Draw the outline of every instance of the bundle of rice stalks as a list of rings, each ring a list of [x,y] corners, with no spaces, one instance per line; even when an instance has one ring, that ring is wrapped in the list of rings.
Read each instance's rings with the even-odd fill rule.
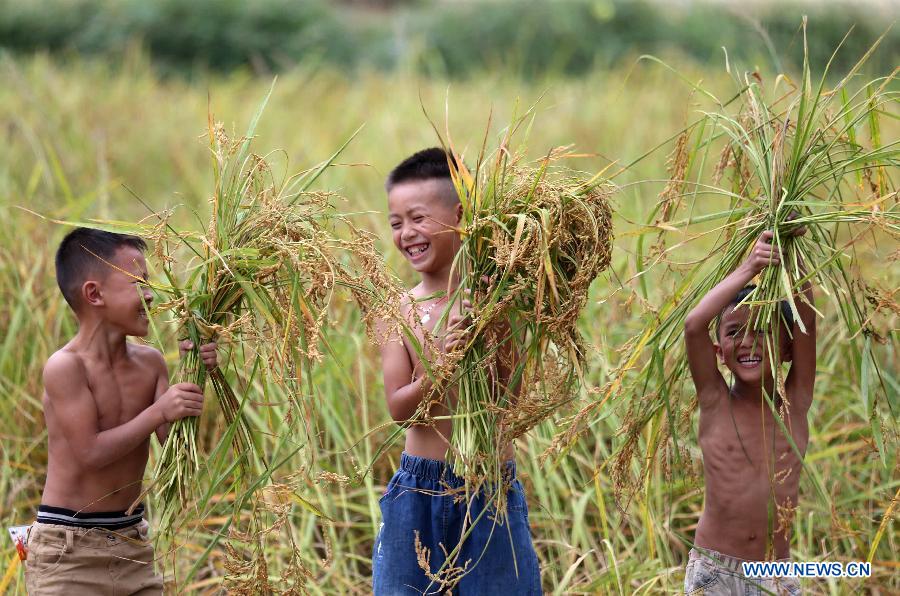
[[[511,126],[495,153],[487,157],[483,148],[474,171],[468,170],[459,155],[453,179],[464,210],[461,225],[462,244],[454,265],[461,278],[454,300],[471,299],[473,318],[468,340],[450,380],[458,388],[456,404],[450,404],[453,420],[450,461],[466,482],[467,490],[504,486],[502,454],[506,445],[574,399],[585,351],[576,324],[592,281],[610,265],[612,226],[609,203],[612,186],[555,164],[572,155],[564,148],[555,149],[533,164],[523,160],[524,146],[512,153],[509,144],[517,126]],[[503,511],[505,490],[495,491],[499,509]]]
[[[611,470],[619,488],[637,488],[655,461],[654,455],[672,438],[678,459],[677,440],[695,402],[685,390],[687,371],[682,339],[684,319],[696,303],[743,260],[764,230],[774,231],[773,245],[782,255],[780,265],[766,268],[744,303],[750,306],[753,328],[774,328],[783,318],[778,302],[787,301],[802,334],[805,330],[796,308],[804,283],[811,282],[820,292],[835,298],[850,337],[871,337],[870,308],[855,253],[857,240],[865,236],[896,240],[900,231],[900,216],[896,187],[890,176],[900,162],[900,140],[881,141],[879,118],[897,118],[900,97],[894,79],[899,71],[859,84],[860,70],[878,43],[834,87],[828,87],[829,67],[814,85],[806,58],[799,86],[781,74],[769,93],[757,72],[742,78],[737,113],[721,106],[684,134],[693,137],[693,153],[686,157],[695,169],[696,182],[688,180],[690,168],[680,168],[684,177],[669,184],[685,190],[677,199],[690,198],[690,214],[686,220],[667,222],[667,228],[679,233],[679,242],[660,257],[689,242],[715,234],[719,236],[709,257],[690,265],[673,293],[658,309],[656,318],[631,343],[619,368],[598,404],[610,398],[624,398],[628,404],[624,440]],[[783,395],[783,369],[775,363],[778,333],[767,335],[767,349],[778,388]],[[582,412],[556,446],[564,446],[573,440],[596,404]],[[712,173],[702,169],[709,148],[725,142],[719,164]],[[653,437],[638,474],[630,467],[642,436]],[[874,438],[884,456],[880,421],[875,420],[875,399],[866,402]],[[703,209],[700,199],[727,198],[728,209],[711,213]],[[867,338],[863,358],[877,366]],[[768,395],[766,401],[775,412],[776,396]],[[803,236],[793,233],[800,227],[807,229]],[[730,187],[719,186],[723,179],[730,181]],[[667,421],[655,419],[665,412]],[[700,180],[711,175],[709,184]]]
[[[308,191],[319,174],[333,161],[337,153],[319,167],[285,179],[275,176],[265,159],[250,152],[251,137],[265,101],[244,137],[231,138],[209,117],[209,138],[214,174],[211,219],[203,231],[175,231],[163,220],[154,242],[170,287],[157,288],[173,297],[157,309],[172,311],[182,331],[194,343],[194,350],[182,360],[181,379],[203,387],[208,377],[227,423],[223,439],[232,443],[235,473],[245,475],[244,486],[259,487],[274,469],[258,445],[260,435],[279,431],[271,428],[254,428],[245,414],[249,390],[240,401],[221,368],[209,374],[199,362],[197,347],[210,340],[239,340],[245,386],[278,386],[293,400],[296,419],[315,424],[314,400],[302,398],[316,393],[308,381],[312,365],[322,357],[318,347],[329,304],[337,286],[348,290],[367,317],[375,316],[386,303],[381,297],[393,291],[394,283],[381,269],[373,238],[356,230],[347,220],[333,212],[330,193]],[[187,418],[173,423],[156,468],[155,486],[161,510],[161,527],[168,530],[179,512],[191,502],[202,460],[197,441],[199,418]],[[189,261],[175,259],[174,252],[192,255]]]

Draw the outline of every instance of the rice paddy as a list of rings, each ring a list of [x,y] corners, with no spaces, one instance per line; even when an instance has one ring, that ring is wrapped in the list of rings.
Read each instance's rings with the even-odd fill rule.
[[[604,400],[622,370],[643,368],[654,356],[634,350],[634,338],[667,315],[667,299],[685,293],[685,280],[695,263],[721,247],[712,230],[732,205],[723,193],[701,194],[695,182],[713,175],[717,159],[678,136],[688,123],[718,107],[662,67],[645,61],[636,68],[528,85],[498,75],[454,84],[402,75],[362,74],[350,80],[326,69],[300,67],[280,78],[255,131],[255,147],[284,149],[267,157],[272,182],[327,161],[365,124],[328,168],[316,173],[315,188],[333,191],[328,201],[352,223],[337,235],[349,243],[361,229],[388,260],[388,273],[369,260],[357,261],[356,270],[388,283],[394,271],[406,283],[413,278],[390,245],[382,181],[390,167],[416,149],[439,143],[422,110],[442,115],[446,101],[456,151],[478,155],[493,106],[493,122],[512,122],[515,103],[538,104],[524,159],[538,164],[551,148],[575,144],[565,165],[579,171],[616,173],[617,192],[609,198],[615,234],[607,268],[589,288],[576,329],[581,336],[577,392],[536,425],[526,416],[515,435],[520,476],[526,489],[544,587],[548,593],[654,594],[677,591],[703,499],[695,420],[683,412],[673,419],[659,403],[692,399],[685,384],[645,385],[638,397]],[[115,65],[75,59],[60,64],[43,57],[0,61],[0,131],[0,211],[6,224],[0,242],[0,438],[0,520],[7,525],[28,524],[38,503],[47,459],[40,399],[42,363],[75,331],[73,318],[59,297],[52,275],[53,249],[66,228],[33,214],[64,221],[129,221],[156,229],[160,212],[174,229],[206,230],[211,213],[209,109],[231,130],[244,131],[272,82],[238,73],[192,83],[158,77],[138,53]],[[377,502],[399,459],[398,432],[384,404],[379,360],[353,292],[338,293],[324,304],[316,350],[301,374],[263,375],[252,366],[256,354],[235,359],[223,372],[266,464],[236,483],[226,422],[216,407],[207,408],[195,439],[203,460],[185,501],[183,524],[174,535],[158,534],[159,564],[174,591],[193,593],[244,592],[370,593],[370,554],[379,522]],[[834,233],[854,257],[848,266],[867,284],[858,297],[872,308],[865,332],[846,324],[845,303],[835,293],[819,301],[819,371],[792,549],[795,560],[871,560],[872,578],[805,581],[810,594],[900,591],[897,453],[897,242],[890,234],[872,229],[857,237],[842,229]],[[179,319],[160,313],[150,340],[163,349],[172,371],[178,364]],[[731,97],[734,83],[724,69],[703,71],[679,70],[718,97]],[[13,544],[3,543],[2,591],[25,593]],[[846,182],[880,197],[896,191],[896,174],[885,168],[884,176]],[[897,142],[898,119],[883,117],[876,133],[883,146]],[[156,284],[183,287],[183,276],[173,283],[159,267],[151,273]],[[149,499],[151,526],[159,529],[164,513]],[[693,161],[683,169],[677,153],[680,141]],[[165,453],[155,446],[146,482]],[[181,248],[176,261],[179,273],[189,260]],[[871,126],[850,127],[872,140]],[[895,97],[882,110],[897,115]],[[761,73],[770,90],[776,73]],[[897,206],[895,193],[879,210]],[[848,94],[866,88],[851,81]]]

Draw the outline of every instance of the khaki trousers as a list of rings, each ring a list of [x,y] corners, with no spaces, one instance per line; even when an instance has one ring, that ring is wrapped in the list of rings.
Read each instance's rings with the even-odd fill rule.
[[[115,596],[137,595],[142,596],[161,595],[163,590],[162,577],[154,572],[154,553],[152,545],[148,540],[148,524],[144,520],[121,530],[89,529],[35,522],[30,529],[27,542],[28,552],[25,569],[26,589],[31,596],[80,595]]]

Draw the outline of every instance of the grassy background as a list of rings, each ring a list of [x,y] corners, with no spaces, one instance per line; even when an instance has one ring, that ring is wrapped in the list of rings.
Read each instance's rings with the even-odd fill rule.
[[[86,58],[72,54],[3,57],[0,68],[0,293],[0,523],[28,524],[39,501],[46,461],[46,440],[41,413],[40,371],[45,359],[76,331],[53,280],[52,254],[65,229],[20,210],[21,206],[57,219],[138,219],[148,214],[121,186],[126,183],[156,210],[180,204],[204,212],[212,183],[204,140],[207,107],[240,133],[271,82],[244,69],[211,75],[197,69],[188,78],[162,75],[145,52],[131,48],[114,58]],[[625,164],[674,135],[702,104],[674,75],[646,62],[594,69],[583,77],[545,75],[540,82],[524,83],[518,72],[497,68],[452,83],[411,70],[348,72],[315,62],[295,65],[282,75],[258,131],[257,152],[283,148],[294,171],[327,158],[361,123],[366,126],[318,186],[340,191],[339,209],[355,213],[355,223],[380,235],[386,260],[406,282],[414,280],[390,242],[381,183],[391,167],[410,152],[437,141],[421,105],[441,124],[446,101],[454,140],[474,154],[493,110],[493,134],[509,119],[516,97],[526,106],[543,96],[529,145],[535,158],[552,146],[573,143],[590,156],[575,161],[574,166],[595,172],[614,160]],[[363,478],[358,475],[393,429],[384,404],[377,352],[367,344],[353,305],[337,302],[328,336],[329,353],[312,378],[319,413],[313,420],[289,415],[274,388],[255,388],[275,405],[253,407],[253,414],[277,436],[269,439],[273,454],[299,449],[274,476],[320,510],[330,522],[297,505],[287,512],[286,526],[265,539],[273,588],[288,588],[289,534],[313,593],[368,593],[371,549],[379,520],[377,500],[400,458],[397,444]],[[624,409],[602,407],[588,434],[562,459],[542,467],[537,459],[557,430],[555,421],[540,426],[519,444],[518,457],[546,591],[561,593],[658,593],[680,589],[686,555],[702,505],[702,479],[696,439],[685,437],[687,459],[681,469],[654,467],[647,490],[618,505],[604,465],[617,443]],[[896,518],[899,488],[896,427],[888,410],[897,404],[896,316],[877,322],[887,342],[874,348],[889,377],[876,409],[884,419],[887,466],[874,451],[860,387],[859,348],[835,322],[836,307],[823,296],[819,371],[806,464],[829,491],[824,499],[803,479],[792,550],[796,560],[866,560],[884,516]],[[678,268],[659,266],[646,274],[645,290],[634,280],[636,238],[663,184],[632,182],[665,177],[667,145],[616,179],[624,187],[615,200],[617,233],[612,271],[596,282],[581,326],[594,347],[586,370],[591,386],[601,386],[619,351],[678,279]],[[160,544],[161,562],[180,590],[201,592],[221,589],[225,558],[221,544],[203,553],[224,522],[225,505],[170,544]],[[805,582],[812,593],[843,594],[859,590],[888,594],[900,590],[900,538],[891,519],[873,553],[872,579]],[[860,250],[870,284],[889,290],[898,287],[897,267],[874,265],[895,262],[897,247],[872,241]],[[684,75],[727,98],[735,88],[722,70],[681,61]],[[23,593],[22,575],[9,541],[2,542],[6,589]],[[676,254],[681,262],[705,255],[702,242]],[[320,470],[351,476],[347,484],[329,483]],[[176,345],[168,332],[167,356],[174,365]],[[885,128],[884,138],[897,138],[895,121]],[[217,424],[213,408],[206,421],[211,436]],[[217,498],[224,504],[235,497],[224,490]],[[187,209],[180,210],[174,221],[187,222]],[[199,561],[190,581],[183,582],[189,569]],[[331,550],[328,566],[319,562]]]
[[[558,75],[579,76],[639,54],[674,51],[701,62],[722,62],[724,45],[731,58],[780,69],[800,66],[795,52],[801,15],[808,15],[814,29],[809,48],[815,61],[825,61],[852,25],[857,33],[847,41],[848,52],[837,59],[844,68],[897,18],[897,0],[830,1],[826,2],[753,0],[745,2],[666,2],[647,0],[293,0],[160,0],[150,3],[139,0],[0,0],[0,46],[14,52],[49,51],[55,53],[118,54],[137,42],[148,48],[158,66],[167,73],[190,76],[209,68],[226,72],[238,67],[261,73],[289,70],[299,63],[314,61],[342,70],[414,71],[436,77],[464,78],[501,70],[532,79]],[[889,49],[874,59],[881,72],[893,67],[900,56],[900,28],[888,32]]]

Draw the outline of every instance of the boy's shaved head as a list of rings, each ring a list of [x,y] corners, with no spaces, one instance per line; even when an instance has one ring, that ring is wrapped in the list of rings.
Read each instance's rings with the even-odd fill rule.
[[[80,288],[84,282],[90,280],[92,276],[103,277],[110,267],[108,263],[112,261],[118,249],[124,246],[131,247],[143,252],[147,247],[145,241],[139,237],[88,228],[79,227],[65,236],[57,251],[55,261],[57,283],[67,303],[77,311],[80,300]]]
[[[439,195],[448,202],[458,202],[458,197],[452,184],[451,167],[455,170],[457,166],[455,158],[441,147],[432,147],[418,152],[405,159],[392,170],[388,176],[384,187],[388,193],[397,185],[409,182],[421,182],[434,180],[447,182],[446,187]]]
[[[715,334],[718,339],[722,318],[729,309],[734,307],[742,301],[756,288],[756,284],[749,284],[740,290],[724,308],[720,312],[716,318]],[[790,306],[786,300],[782,300],[779,304],[782,318],[788,329],[792,329],[794,324],[793,315]]]

